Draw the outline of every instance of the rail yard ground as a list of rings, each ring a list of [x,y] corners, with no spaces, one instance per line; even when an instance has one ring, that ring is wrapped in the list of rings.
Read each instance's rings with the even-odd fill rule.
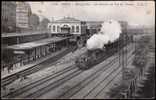
[[[121,68],[117,65],[118,63],[118,58],[117,54],[111,57],[94,67],[86,71],[82,71],[78,69],[74,66],[73,65],[75,57],[84,52],[85,52],[86,48],[81,48],[74,52],[75,53],[70,53],[58,61],[59,62],[55,65],[33,74],[29,75],[27,80],[20,81],[19,79],[14,82],[14,83],[7,86],[5,92],[3,89],[3,97],[6,98],[98,98],[105,97],[107,93],[106,90],[108,91],[111,86],[120,80],[121,80]],[[129,59],[129,64],[131,64],[133,56],[132,55]],[[133,47],[134,46],[130,45],[128,51],[132,50]],[[131,55],[132,51],[128,54]],[[10,89],[15,89],[11,91],[10,90]],[[41,79],[42,80],[44,81],[42,83]],[[94,97],[93,96],[93,95],[90,94],[94,94]],[[69,67],[72,66],[71,68]],[[97,84],[92,84],[95,83]]]
[[[73,52],[71,52],[55,62],[56,63],[46,68],[34,73],[27,75],[27,78],[23,80],[19,78],[12,83],[8,85],[4,88],[1,87],[1,92],[2,98],[30,98],[49,99],[53,98],[60,99],[60,98],[65,99],[63,98],[72,99],[101,99],[106,98],[104,99],[113,98],[124,98],[122,94],[122,91],[126,89],[122,85],[123,82],[122,77],[123,76],[122,72],[122,68],[119,64],[119,54],[117,53],[112,56],[109,57],[102,62],[94,66],[90,69],[85,71],[83,71],[77,68],[74,64],[75,59],[85,52],[87,50],[86,47],[82,47]],[[155,46],[154,48],[155,42],[155,37],[152,35],[149,36],[151,37],[148,48],[149,47],[147,55],[148,59],[147,64],[144,70],[144,74],[148,74],[140,78],[146,78],[147,80],[143,82],[143,86],[142,89],[138,88],[136,92],[134,92],[135,96],[132,97],[134,98],[154,98],[154,90],[155,85],[153,85],[154,80],[154,76],[152,75],[156,72],[152,72],[155,67]],[[134,52],[136,48],[134,43],[132,43],[127,46],[127,56],[128,58],[127,63],[128,63],[126,67],[133,69],[135,69],[135,74],[139,72],[135,67],[136,66],[132,65],[135,57],[135,53]],[[137,35],[134,39],[138,41],[142,36]],[[148,92],[147,94],[147,89],[151,89],[150,93]],[[113,90],[113,93],[112,92],[111,90]],[[114,92],[115,95],[113,95]]]
[[[137,49],[138,52],[139,50],[140,49],[141,49],[142,52],[146,47],[147,53],[145,53],[144,56],[148,59],[146,59],[147,64],[144,66],[143,75],[142,74],[140,78],[139,76],[140,81],[139,79],[137,86],[136,84],[136,89],[134,93],[133,92],[133,97],[131,98],[155,98],[155,74],[154,76],[155,72],[155,34],[153,33],[154,34],[139,35],[134,38],[137,40],[137,41],[141,39],[144,40],[146,38],[150,39],[149,40],[149,42],[146,41],[144,44],[144,48],[140,48]],[[124,90],[124,85],[119,85],[113,88],[112,86],[111,92],[110,90],[108,94],[110,97],[108,98],[122,98],[123,95],[121,95],[121,91],[125,90],[127,89],[125,88]],[[134,72],[138,73],[140,72],[139,67],[140,66],[135,66],[133,65],[136,71]],[[140,57],[143,56],[143,55],[140,55]],[[139,61],[138,59],[137,61]],[[143,44],[143,41],[142,42]],[[123,90],[122,89],[123,87]]]

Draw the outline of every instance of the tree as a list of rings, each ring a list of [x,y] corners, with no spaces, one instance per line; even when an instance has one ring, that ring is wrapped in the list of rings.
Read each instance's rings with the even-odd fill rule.
[[[47,29],[48,23],[51,21],[49,19],[45,18],[40,22],[40,24],[39,28],[42,30],[43,30]]]
[[[31,14],[29,18],[29,24],[31,25],[29,25],[32,30],[36,30],[39,24],[39,17],[35,14]]]

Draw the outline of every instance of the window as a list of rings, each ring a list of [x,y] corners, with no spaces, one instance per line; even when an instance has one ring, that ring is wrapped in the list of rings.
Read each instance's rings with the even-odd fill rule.
[[[72,32],[76,31],[75,30],[75,27],[73,25],[72,27]]]
[[[76,26],[76,32],[79,32],[79,26]]]
[[[51,26],[50,24],[48,29],[51,30]]]
[[[50,24],[49,26],[49,30],[51,28]]]
[[[59,32],[60,28],[61,27],[57,26],[57,32]]]
[[[55,26],[53,26],[53,32],[55,32]]]

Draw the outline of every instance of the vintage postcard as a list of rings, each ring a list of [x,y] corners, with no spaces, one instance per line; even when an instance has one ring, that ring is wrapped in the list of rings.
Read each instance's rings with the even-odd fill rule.
[[[1,98],[4,99],[142,99],[155,99],[155,19],[155,2],[151,0],[152,1],[1,1],[1,59]]]

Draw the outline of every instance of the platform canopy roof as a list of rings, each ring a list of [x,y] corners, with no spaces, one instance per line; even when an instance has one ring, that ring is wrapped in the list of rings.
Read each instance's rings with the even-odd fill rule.
[[[66,39],[68,38],[56,37],[52,37],[54,38],[49,38],[41,40],[30,42],[24,43],[13,45],[7,47],[7,49],[20,50],[24,50],[33,49],[33,48],[41,46],[46,45],[50,43],[61,41],[65,39]]]
[[[19,32],[11,33],[2,33],[1,37],[3,38],[10,37],[15,37],[26,36],[33,35],[46,34],[49,32],[47,31],[43,30],[45,31],[41,31],[31,32],[27,32],[17,33]]]

